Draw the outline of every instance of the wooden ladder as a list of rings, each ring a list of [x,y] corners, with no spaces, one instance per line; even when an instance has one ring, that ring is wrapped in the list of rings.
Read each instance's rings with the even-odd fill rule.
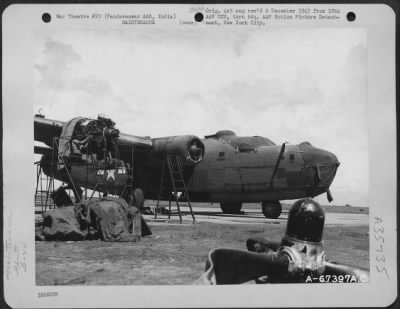
[[[193,223],[195,223],[195,217],[193,212],[186,185],[183,175],[183,170],[180,158],[178,155],[167,155],[163,162],[161,171],[160,186],[156,208],[155,213],[155,220],[159,211],[160,200],[168,200],[169,204],[168,218],[170,219],[171,213],[171,201],[174,200],[177,206],[177,211],[180,219],[180,223],[182,223],[182,214],[180,208],[180,196],[177,196],[179,192],[184,195],[186,201],[190,210],[190,213],[193,219]],[[167,166],[169,177],[165,172]]]

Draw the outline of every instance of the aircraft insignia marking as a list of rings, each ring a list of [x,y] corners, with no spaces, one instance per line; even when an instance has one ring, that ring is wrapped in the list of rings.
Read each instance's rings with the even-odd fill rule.
[[[115,181],[115,174],[116,170],[114,169],[112,170],[107,170],[107,182],[109,179],[113,179],[111,180]]]

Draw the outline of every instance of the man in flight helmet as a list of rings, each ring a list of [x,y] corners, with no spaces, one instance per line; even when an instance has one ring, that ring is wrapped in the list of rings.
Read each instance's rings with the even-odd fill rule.
[[[343,265],[328,262],[327,263],[322,240],[325,218],[324,210],[318,203],[310,198],[297,200],[289,210],[287,225],[285,233],[280,243],[270,241],[260,238],[251,238],[247,240],[247,247],[249,251],[270,254],[286,256],[289,260],[288,270],[287,274],[278,277],[270,276],[262,276],[255,281],[259,283],[274,282],[323,282],[328,278],[336,278],[332,276],[341,276],[348,275],[352,277],[353,282],[364,282],[369,280],[369,272],[365,270]]]
[[[289,260],[289,266],[288,273],[283,277],[276,278],[270,277],[263,277],[258,280],[259,284],[264,281],[273,282],[277,281],[282,282],[286,282],[301,281],[309,276],[319,276],[325,271],[325,254],[322,239],[325,217],[324,211],[318,203],[311,199],[302,199],[294,203],[289,212],[286,231],[280,243],[271,241],[261,238],[251,238],[247,240],[247,247],[249,251],[271,254],[286,255]]]
[[[369,270],[328,262],[326,260],[322,239],[325,219],[324,211],[316,201],[308,198],[295,202],[289,211],[286,231],[281,241],[271,241],[264,238],[251,238],[247,240],[247,251],[232,249],[215,249],[210,251],[206,265],[206,271],[195,284],[236,284],[254,280],[258,283],[296,283],[319,282],[367,282],[369,278]]]

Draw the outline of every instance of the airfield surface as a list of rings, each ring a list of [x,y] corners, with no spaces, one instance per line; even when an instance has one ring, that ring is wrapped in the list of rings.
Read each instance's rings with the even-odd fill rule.
[[[245,243],[249,237],[262,236],[272,240],[280,240],[285,232],[288,212],[288,207],[283,207],[283,212],[280,218],[274,220],[265,218],[258,207],[243,205],[244,215],[230,215],[222,214],[216,205],[203,205],[194,208],[196,223],[192,224],[192,218],[187,212],[187,208],[182,207],[184,214],[182,224],[179,223],[179,217],[175,215],[169,220],[167,215],[158,215],[156,220],[153,215],[144,215],[153,233],[152,236],[145,237],[138,243],[111,243],[100,241],[62,242],[36,242],[36,285],[190,285],[203,273],[208,252],[212,249],[221,247],[247,250]],[[327,259],[354,266],[369,268],[368,208],[352,209],[341,207],[329,208],[326,212],[324,235],[324,245]]]
[[[196,221],[223,224],[281,224],[285,225],[288,218],[288,210],[284,205],[282,213],[278,219],[269,219],[265,218],[260,209],[260,207],[256,208],[243,208],[244,212],[243,214],[223,214],[217,206],[211,207],[198,206],[193,208],[195,213]],[[368,216],[364,213],[344,213],[336,212],[336,208],[334,212],[326,211],[325,220],[325,226],[334,225],[345,225],[349,226],[364,225],[368,225]],[[145,216],[147,222],[153,222],[155,223],[168,221],[168,216],[160,216],[158,215],[156,220],[153,216]],[[187,215],[182,217],[184,223],[191,223],[192,221],[188,207],[181,207],[181,211]],[[170,218],[174,221],[178,221],[179,217],[176,215]]]

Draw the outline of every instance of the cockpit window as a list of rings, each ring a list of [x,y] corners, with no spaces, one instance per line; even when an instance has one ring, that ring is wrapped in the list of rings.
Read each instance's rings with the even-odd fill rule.
[[[259,136],[253,136],[252,138],[255,145],[256,143],[257,147],[262,146],[272,146],[277,145],[274,142],[269,139],[265,137]]]
[[[216,139],[222,142],[230,145],[236,149],[241,152],[245,152],[256,151],[257,148],[263,146],[273,146],[276,144],[267,138],[261,136],[243,137],[237,136],[233,131],[227,130],[220,130],[216,134],[205,136],[206,139]]]
[[[236,148],[240,151],[252,151],[262,146],[270,146],[275,145],[273,142],[266,138],[258,136],[254,136],[256,137],[236,137],[229,140],[227,142],[231,145]]]
[[[255,151],[256,149],[250,145],[245,143],[241,143],[238,148],[238,151],[241,152],[248,152]]]

